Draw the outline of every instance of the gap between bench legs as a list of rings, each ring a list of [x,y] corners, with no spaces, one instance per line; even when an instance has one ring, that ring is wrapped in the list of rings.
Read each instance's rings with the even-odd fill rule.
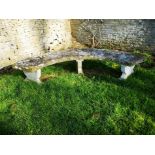
[[[82,65],[83,60],[76,60],[77,64],[77,68],[78,74],[83,74],[83,70]]]
[[[41,75],[41,69],[37,69],[39,70],[32,72],[28,72],[24,71],[25,76],[26,74],[26,79],[37,82],[37,83],[41,83],[40,79]]]
[[[133,72],[134,74],[134,69],[135,65],[131,66],[121,65],[121,68],[122,74],[120,78],[122,80],[124,80],[128,78],[128,76],[130,76]]]

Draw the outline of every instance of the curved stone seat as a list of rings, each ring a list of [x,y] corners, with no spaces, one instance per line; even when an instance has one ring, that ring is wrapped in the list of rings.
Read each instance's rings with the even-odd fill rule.
[[[58,63],[67,61],[71,61],[76,60],[78,65],[78,73],[83,73],[82,68],[82,61],[85,60],[111,60],[121,64],[121,68],[122,74],[121,79],[126,79],[129,75],[133,73],[133,69],[135,65],[140,63],[143,62],[143,58],[140,56],[134,55],[130,53],[119,51],[109,50],[99,49],[95,49],[92,48],[88,49],[71,49],[63,51],[53,52],[45,53],[42,57],[38,57],[26,59],[21,61],[17,62],[14,67],[18,69],[23,70],[28,79],[39,82],[41,81],[39,79],[41,75],[41,71],[40,69],[44,67]]]

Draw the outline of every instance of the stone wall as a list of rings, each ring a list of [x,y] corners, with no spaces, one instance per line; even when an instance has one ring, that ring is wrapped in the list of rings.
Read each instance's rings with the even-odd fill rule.
[[[86,19],[88,20],[71,20],[71,24],[72,34],[75,39],[79,42],[88,46],[89,47],[104,48],[111,49],[115,49],[128,51],[139,50],[142,52],[145,51],[149,52],[151,51],[155,51],[155,20],[117,20],[107,19],[99,20],[95,19],[90,20]]]
[[[40,56],[44,53],[48,51],[55,51],[65,49],[71,47],[71,38],[70,21],[68,20],[45,20],[41,19],[37,20],[5,20],[1,19],[0,22],[0,68],[6,66],[10,65],[16,62],[16,61],[24,59],[30,57]]]
[[[69,48],[71,47],[76,48],[82,48],[91,47],[100,48],[115,49],[127,51],[132,51],[136,50],[145,51],[155,51],[155,20],[117,20],[107,19],[99,20],[95,19],[89,20],[88,19],[82,20],[53,20],[55,19],[49,20],[42,19],[22,20],[12,19],[7,20],[1,19],[0,22],[0,68],[10,65],[20,60],[30,57],[40,56],[44,53],[48,51],[56,51]]]

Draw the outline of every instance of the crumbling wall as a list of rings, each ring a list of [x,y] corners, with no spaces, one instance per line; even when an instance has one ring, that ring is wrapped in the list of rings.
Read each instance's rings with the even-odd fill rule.
[[[56,51],[69,48],[71,47],[76,48],[82,48],[91,47],[100,48],[115,49],[127,51],[132,51],[136,50],[145,51],[155,51],[155,20],[119,20],[97,19],[87,20],[89,19],[81,20],[56,20],[52,19],[52,20],[39,19],[25,20],[12,19],[7,20],[1,19],[0,22],[0,68],[6,66],[11,65],[20,60],[30,57],[40,56],[44,53],[48,51]]]
[[[79,42],[88,46],[89,47],[103,48],[112,49],[122,50],[129,51],[140,50],[141,52],[146,51],[150,52],[151,51],[155,51],[155,20],[146,20],[122,19],[124,20],[120,19],[115,20],[111,19],[95,19],[87,20],[89,19],[81,20],[71,20],[71,24],[72,34],[75,39]]]
[[[43,20],[45,19],[25,20],[19,20],[13,19],[5,20],[1,19],[0,22],[0,68],[6,66],[10,65],[20,60],[30,57],[40,56],[44,53],[48,51],[55,51],[65,49],[71,47],[71,38],[70,21],[68,20]]]

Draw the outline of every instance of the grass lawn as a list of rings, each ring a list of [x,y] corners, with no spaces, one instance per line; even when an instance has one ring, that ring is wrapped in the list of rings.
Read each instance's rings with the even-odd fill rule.
[[[47,67],[42,70],[42,79],[44,82],[40,85],[33,82],[24,80],[24,75],[21,71],[13,70],[7,73],[0,73],[0,134],[155,134],[155,67],[147,68],[138,65],[135,69],[135,73],[129,77],[126,81],[117,80],[121,73],[119,65],[108,61],[85,61],[83,64],[85,75],[78,75],[76,72],[76,62],[67,62]]]

